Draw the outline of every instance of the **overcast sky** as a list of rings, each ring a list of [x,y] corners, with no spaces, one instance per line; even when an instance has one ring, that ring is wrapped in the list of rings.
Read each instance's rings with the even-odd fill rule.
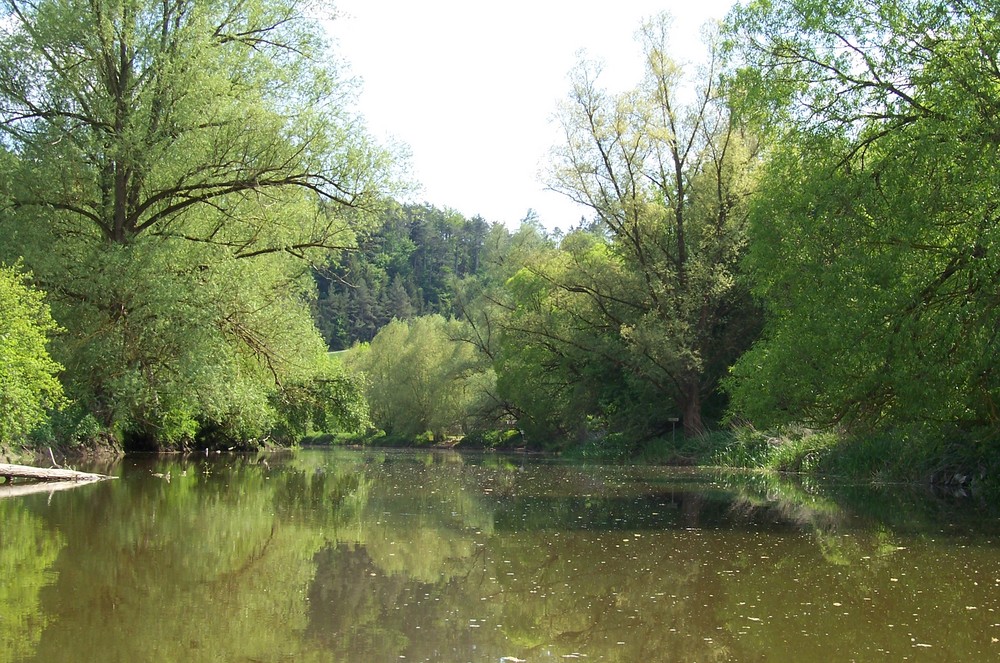
[[[587,212],[559,194],[547,191],[539,175],[551,148],[561,136],[551,117],[569,90],[568,73],[584,49],[588,58],[605,60],[603,79],[610,88],[621,89],[634,85],[641,78],[642,57],[634,35],[642,19],[664,10],[673,14],[675,39],[671,54],[680,61],[698,60],[699,30],[707,20],[723,18],[733,0],[603,0],[493,0],[335,0],[341,16],[331,25],[341,55],[349,62],[352,73],[363,80],[359,111],[366,117],[372,134],[409,145],[411,172],[421,186],[413,200],[455,209],[468,217],[476,215],[514,227],[531,207],[547,227],[567,228]]]

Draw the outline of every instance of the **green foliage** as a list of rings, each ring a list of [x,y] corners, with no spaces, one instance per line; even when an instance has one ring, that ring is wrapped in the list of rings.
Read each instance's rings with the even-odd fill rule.
[[[558,332],[537,342],[557,345],[560,352],[574,345],[606,358],[633,393],[642,393],[646,412],[659,412],[663,419],[680,417],[690,437],[705,433],[703,401],[713,396],[726,367],[752,339],[757,328],[747,294],[736,278],[738,262],[745,248],[746,200],[754,185],[759,143],[731,110],[718,85],[719,50],[716,42],[710,43],[710,59],[698,80],[690,84],[666,52],[670,19],[662,15],[644,24],[639,32],[646,61],[646,78],[638,88],[616,96],[599,87],[600,66],[584,62],[573,72],[573,89],[560,117],[568,139],[556,152],[551,177],[553,188],[593,209],[606,242],[578,234],[565,238],[564,270],[537,270],[560,297],[548,305],[562,312],[566,324],[589,339],[585,344],[569,342]],[[683,104],[685,85],[694,90],[693,102]]]
[[[0,130],[5,135],[0,190],[0,258],[21,257],[50,295],[54,317],[67,331],[52,352],[66,367],[67,391],[109,434],[133,447],[179,446],[211,433],[246,442],[264,437],[282,418],[275,408],[291,385],[309,385],[315,378],[325,350],[309,314],[315,291],[303,260],[320,262],[354,243],[354,236],[378,211],[391,184],[388,153],[372,145],[359,122],[344,107],[352,86],[340,79],[312,7],[294,0],[269,0],[156,3],[149,0],[73,3],[44,0],[38,3],[6,2],[0,44]]]
[[[411,443],[427,443],[471,431],[479,420],[479,411],[487,406],[494,376],[471,345],[457,339],[456,329],[460,323],[446,321],[441,315],[417,317],[410,321],[395,320],[380,330],[371,343],[352,350],[347,359],[349,366],[365,376],[367,400],[374,425],[385,431],[388,437]]]
[[[496,428],[516,426],[531,447],[554,447],[611,434],[639,440],[671,430],[671,420],[681,417],[690,438],[705,432],[704,413],[719,411],[718,378],[757,333],[757,312],[736,276],[737,263],[745,248],[745,199],[753,185],[758,141],[741,127],[718,92],[714,59],[701,83],[697,100],[687,108],[678,102],[686,82],[665,54],[666,19],[662,17],[643,26],[642,37],[648,65],[647,78],[638,89],[613,97],[596,84],[596,70],[584,62],[574,74],[574,86],[561,118],[568,140],[557,152],[551,174],[552,187],[591,207],[596,217],[553,242],[530,214],[514,234],[493,226],[486,235],[478,273],[470,273],[456,285],[453,311],[466,324],[460,333],[493,367],[497,376],[493,413]],[[411,232],[409,240],[385,243],[405,253],[420,245]]]
[[[718,447],[710,457],[709,464],[722,467],[759,469],[767,467],[770,458],[771,448],[769,441],[769,436],[749,426],[741,426],[734,429],[730,435],[729,439]]]
[[[862,436],[844,436],[817,455],[815,473],[836,476],[845,476],[878,484],[891,483],[931,483],[961,487],[971,487],[975,490],[996,491],[999,466],[992,450],[997,442],[996,431],[980,430],[963,430],[954,426],[946,428],[944,435],[939,424],[885,430]]]
[[[720,444],[711,457],[711,464],[726,467],[733,467],[813,474],[826,474],[830,464],[828,460],[838,454],[846,438],[840,434],[828,431],[820,432],[798,427],[786,427],[773,434],[762,432],[746,425],[726,434],[725,444]]]
[[[998,467],[992,447],[996,442],[995,432],[983,430],[965,430],[953,425],[944,436],[938,424],[924,424],[871,433],[852,435],[842,430],[817,431],[792,425],[765,432],[748,426],[735,427],[711,455],[709,463],[718,466],[800,473],[805,475],[835,477],[862,483],[880,484],[895,483],[952,485],[988,491],[995,490]]]
[[[737,411],[763,427],[799,419],[813,426],[841,425],[855,431],[908,429],[915,425],[937,427],[944,436],[953,423],[966,430],[997,430],[1000,378],[996,373],[1000,311],[995,294],[995,275],[999,272],[997,199],[998,113],[1000,98],[994,54],[1000,35],[996,7],[987,3],[847,2],[833,6],[801,0],[753,3],[734,12],[730,27],[745,68],[740,73],[769,119],[778,120],[777,145],[751,213],[749,268],[768,319],[762,341],[735,366],[729,385]]]
[[[719,464],[714,461],[720,449],[724,449],[731,443],[733,435],[730,430],[713,430],[698,436],[690,437],[685,435],[679,426],[676,430],[663,434],[656,438],[645,442],[632,458],[633,462],[678,466],[689,466],[693,465],[710,466]],[[737,467],[726,463],[721,463],[726,466]]]
[[[347,349],[357,342],[370,342],[381,328],[394,319],[405,320],[421,315],[438,314],[448,317],[453,313],[453,291],[457,281],[481,273],[486,239],[491,229],[481,217],[467,219],[453,210],[436,208],[430,205],[392,204],[380,216],[378,226],[361,240],[359,250],[316,272],[319,294],[316,310],[317,323],[332,350]]]
[[[523,264],[492,298],[500,304],[501,315],[494,314],[492,326],[500,330],[493,352],[498,395],[517,412],[518,422],[532,446],[551,446],[564,440],[583,441],[593,430],[605,427],[605,415],[619,403],[636,395],[629,387],[622,360],[622,348],[616,328],[603,320],[601,304],[588,294],[586,287],[598,288],[593,279],[601,279],[602,286],[612,287],[620,273],[619,264],[602,239],[581,230],[567,235],[559,249],[551,246],[539,248],[523,258]],[[567,285],[588,282],[588,286]]]
[[[797,431],[793,430],[790,434],[786,434],[776,441],[769,441],[771,451],[768,461],[769,468],[783,472],[797,472],[809,474],[824,474],[822,467],[823,458],[829,454],[840,443],[843,438],[833,431]]]
[[[0,443],[6,444],[20,440],[45,420],[48,412],[63,405],[63,392],[57,376],[63,367],[51,358],[47,350],[49,338],[57,329],[41,292],[29,286],[27,277],[19,273],[16,267],[0,267],[0,361]]]
[[[88,257],[95,269],[60,287],[60,292],[77,296],[54,302],[55,312],[73,325],[55,350],[66,366],[68,392],[108,430],[114,431],[132,446],[185,445],[198,436],[215,435],[229,444],[263,438],[280,419],[276,409],[293,385],[307,385],[322,371],[326,351],[312,323],[307,304],[313,283],[298,265],[279,255],[265,255],[250,261],[205,255],[210,249],[181,251],[173,243],[141,238],[120,249],[98,251]]]
[[[463,448],[475,447],[479,447],[487,449],[510,449],[521,445],[523,441],[523,437],[519,430],[512,429],[499,430],[475,431],[463,440]]]
[[[285,384],[271,396],[271,404],[275,408],[279,421],[272,431],[272,436],[283,444],[292,444],[304,437],[318,433],[335,434],[354,434],[366,430],[370,424],[367,405],[364,399],[363,387],[357,377],[349,373],[338,358],[328,354],[320,362],[320,369],[305,381]]]

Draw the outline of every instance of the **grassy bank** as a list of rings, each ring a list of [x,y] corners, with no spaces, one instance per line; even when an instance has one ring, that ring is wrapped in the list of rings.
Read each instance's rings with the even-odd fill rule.
[[[994,432],[918,427],[865,434],[853,434],[842,431],[815,431],[799,427],[791,427],[767,434],[747,427],[727,432],[728,439],[702,460],[702,464],[764,469],[827,476],[868,483],[908,483],[965,486],[973,489],[994,488],[1000,483],[1000,459],[996,454],[997,440]]]
[[[566,454],[585,460],[600,462],[632,461],[674,465],[701,465],[764,470],[841,478],[847,481],[878,484],[900,483],[949,485],[994,490],[1000,486],[1000,442],[995,431],[914,427],[861,435],[835,430],[820,431],[791,426],[775,431],[760,431],[747,426],[712,432],[696,438],[686,438],[679,434],[641,442],[613,435],[573,448]]]

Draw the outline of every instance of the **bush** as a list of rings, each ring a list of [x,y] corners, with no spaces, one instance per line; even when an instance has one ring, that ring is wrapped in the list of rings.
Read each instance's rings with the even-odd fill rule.
[[[766,435],[748,426],[734,429],[727,442],[719,447],[710,458],[710,464],[726,467],[743,468],[758,468],[765,467],[768,463],[771,448]]]
[[[989,490],[1000,484],[1000,462],[993,451],[998,441],[996,432],[990,429],[972,430],[923,425],[862,434],[849,434],[837,430],[815,431],[799,427],[787,427],[770,434],[747,427],[735,429],[729,442],[711,456],[711,465],[761,469],[845,478],[850,480],[877,483],[931,483],[970,486]]]
[[[49,336],[57,330],[41,292],[30,287],[27,282],[28,277],[14,268],[0,266],[0,374],[0,443],[20,442],[30,432],[45,421],[50,411],[60,408],[64,403],[62,387],[56,376],[63,368],[50,357],[47,348]]]

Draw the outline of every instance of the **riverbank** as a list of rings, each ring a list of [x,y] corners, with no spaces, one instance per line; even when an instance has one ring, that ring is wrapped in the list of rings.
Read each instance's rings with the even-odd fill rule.
[[[638,440],[620,433],[611,434],[557,450],[564,457],[603,463],[640,463],[679,466],[722,467],[831,477],[854,483],[934,485],[1000,495],[1000,458],[996,452],[999,442],[996,431],[924,426],[855,435],[843,430],[814,430],[801,426],[789,426],[773,431],[760,431],[748,426],[726,428],[688,439],[679,430],[651,440]],[[435,447],[430,440],[404,441],[382,437],[353,438],[349,441],[328,436],[317,444],[357,444],[379,447]],[[524,447],[523,440],[516,434],[493,445],[484,445],[481,438],[448,444],[449,448],[464,449],[518,450]]]
[[[60,445],[48,445],[44,447],[35,447],[16,445],[0,445],[0,463],[13,464],[33,465],[45,467],[61,467],[71,463],[83,461],[111,461],[122,457],[124,453],[120,446],[96,441],[90,444]]]
[[[817,431],[802,427],[787,427],[778,431],[758,431],[748,426],[709,434],[700,439],[677,444],[665,439],[645,446],[633,458],[646,462],[676,464],[678,459],[696,465],[752,469],[837,478],[853,482],[880,484],[902,483],[959,487],[977,492],[1000,493],[1000,463],[995,432],[922,427],[870,433],[863,435],[834,430]]]
[[[623,434],[610,434],[581,444],[546,449],[568,458],[601,463],[637,463],[677,466],[720,467],[830,477],[854,483],[934,485],[1000,496],[1000,458],[996,452],[999,442],[996,431],[920,427],[860,435],[837,430],[818,431],[799,426],[789,426],[776,431],[762,431],[747,426],[730,428],[687,439],[679,430],[655,439],[637,440]],[[516,430],[507,434],[451,439],[439,444],[431,439],[405,440],[383,436],[325,435],[302,439],[302,446],[343,446],[508,451],[525,451],[524,440]],[[0,447],[0,463],[20,463],[59,467],[82,459],[114,459],[124,455],[120,447],[95,443],[90,445],[57,446],[40,448]]]

